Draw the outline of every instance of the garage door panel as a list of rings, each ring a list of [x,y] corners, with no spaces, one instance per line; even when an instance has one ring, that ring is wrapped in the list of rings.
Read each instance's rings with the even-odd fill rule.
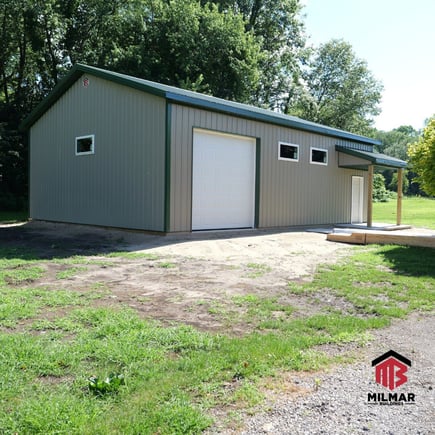
[[[255,139],[195,130],[193,144],[192,202],[192,230],[209,229],[254,227],[255,196]]]

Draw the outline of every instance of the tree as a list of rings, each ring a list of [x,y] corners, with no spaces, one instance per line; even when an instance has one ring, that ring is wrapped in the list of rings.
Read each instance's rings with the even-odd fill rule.
[[[21,135],[17,131],[7,127],[6,123],[0,123],[0,210],[19,210],[25,208],[28,191],[27,172],[27,149]]]
[[[24,138],[18,131],[18,126],[22,118],[40,98],[38,94],[42,80],[35,83],[35,79],[37,72],[37,57],[33,51],[32,26],[34,22],[33,5],[30,0],[23,0],[19,2],[9,2],[5,0],[0,0],[0,30],[1,34],[0,43],[0,182],[0,209],[19,208],[24,207],[23,199],[27,194],[27,148]]]
[[[137,2],[135,10],[129,20],[134,19],[136,30],[130,28],[127,22],[126,28],[132,30],[130,34],[130,46],[123,46],[124,37],[117,38],[115,54],[111,65],[106,62],[106,66],[118,71],[163,83],[212,94],[218,97],[244,102],[248,102],[259,81],[260,73],[259,63],[261,48],[253,33],[245,31],[245,22],[240,14],[235,13],[231,10],[221,13],[217,5],[209,3],[203,6],[193,0],[162,1],[142,0]]]
[[[360,134],[367,134],[373,121],[372,117],[379,114],[378,104],[380,103],[382,87],[381,83],[377,81],[369,70],[365,61],[357,58],[350,44],[342,40],[331,40],[318,48],[309,64],[308,70],[304,75],[306,86],[306,93],[295,107],[290,111],[308,120]]]
[[[401,126],[399,127],[387,132],[383,131],[376,131],[374,136],[383,143],[379,148],[381,152],[386,154],[406,161],[408,158],[407,150],[410,143],[415,142],[419,135],[419,131],[415,130],[412,126]]]
[[[249,103],[279,111],[284,112],[292,105],[302,90],[300,78],[301,74],[301,67],[307,57],[307,51],[305,46],[306,38],[304,32],[304,24],[301,13],[303,7],[300,0],[216,0],[212,2],[217,4],[222,12],[230,10],[237,14],[241,15],[245,23],[245,32],[253,34],[260,45],[261,53],[259,60],[259,69],[261,73],[256,87],[251,94]],[[209,0],[202,0],[202,4],[206,4]]]
[[[398,173],[399,172],[395,171],[392,175],[391,179],[388,184],[388,190],[397,192],[398,184]],[[409,180],[409,171],[405,170],[402,179],[402,192],[407,193],[412,193],[409,190],[410,181]]]
[[[428,122],[419,140],[409,146],[408,153],[410,159],[412,170],[417,173],[417,181],[420,183],[421,189],[431,196],[435,196],[435,115]]]
[[[301,68],[307,57],[305,45],[304,23],[300,16],[302,8],[300,0],[285,0],[277,2],[276,0],[239,0],[240,7],[248,23],[246,29],[251,29],[261,42],[263,57],[260,65],[261,73],[261,80],[251,102],[256,105],[262,105],[268,108],[284,112],[293,104],[301,89],[300,79],[302,72]]]
[[[390,156],[398,158],[402,160],[408,160],[408,156],[407,152],[409,144],[415,141],[419,135],[419,131],[415,130],[412,126],[401,126],[390,131],[375,131],[373,135],[374,137],[382,142],[382,145],[377,147],[379,151]],[[418,183],[414,182],[415,175],[412,171],[405,171],[403,179],[403,193],[414,194],[420,193]],[[380,171],[384,177],[389,190],[397,191],[397,171],[389,168],[383,168]]]
[[[10,2],[6,0],[0,0],[0,19],[1,27],[0,50],[0,103],[10,106],[10,109],[16,113],[21,110],[28,111],[28,106],[32,99],[35,90],[33,86],[32,79],[36,74],[37,69],[36,64],[37,56],[34,55],[33,46],[36,45],[36,41],[32,39],[32,30],[34,22],[34,9],[31,0],[23,0],[19,2]],[[8,122],[11,121],[11,117],[5,109],[1,115],[9,117]],[[0,118],[0,122],[6,121]]]
[[[57,4],[57,9],[62,19],[62,36],[59,46],[61,50],[63,63],[70,65],[78,62],[87,63],[98,66],[107,66],[111,59],[112,51],[120,36],[125,37],[124,46],[128,46],[131,41],[129,34],[130,29],[126,25],[126,20],[122,20],[122,16],[128,15],[130,5],[134,5],[136,1],[108,0],[55,0]]]

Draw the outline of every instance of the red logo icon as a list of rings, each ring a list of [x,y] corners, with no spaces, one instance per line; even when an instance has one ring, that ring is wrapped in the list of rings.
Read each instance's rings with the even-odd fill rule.
[[[89,79],[88,77],[84,77],[83,80],[83,87],[87,88],[89,85]]]
[[[377,383],[392,390],[407,382],[407,377],[405,374],[411,365],[411,361],[403,356],[392,350],[391,350],[372,361],[372,364],[375,368],[375,379]]]

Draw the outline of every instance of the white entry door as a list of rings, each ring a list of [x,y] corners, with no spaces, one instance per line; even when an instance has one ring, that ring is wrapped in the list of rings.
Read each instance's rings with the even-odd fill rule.
[[[363,223],[363,212],[364,190],[364,178],[360,176],[352,176],[352,194],[351,223]]]
[[[256,143],[255,138],[237,136],[195,129],[193,137],[192,201],[192,230],[222,229],[235,228],[249,228],[254,226],[255,206],[255,189]]]

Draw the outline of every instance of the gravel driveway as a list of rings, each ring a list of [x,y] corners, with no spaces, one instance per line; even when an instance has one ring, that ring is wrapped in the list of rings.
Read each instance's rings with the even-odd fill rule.
[[[362,348],[356,364],[335,367],[327,373],[292,377],[292,381],[298,389],[305,393],[288,395],[274,404],[269,412],[257,415],[246,422],[244,435],[273,434],[311,435],[320,434],[386,434],[390,435],[435,434],[435,407],[434,380],[435,353],[434,338],[435,315],[419,315],[415,314],[403,321],[398,321],[389,328],[374,332],[376,339]],[[367,401],[369,392],[389,393],[389,390],[375,383],[371,361],[391,349],[411,359],[412,365],[407,372],[408,382],[393,391],[400,393],[415,393],[415,403],[399,406],[389,406],[369,405]]]

